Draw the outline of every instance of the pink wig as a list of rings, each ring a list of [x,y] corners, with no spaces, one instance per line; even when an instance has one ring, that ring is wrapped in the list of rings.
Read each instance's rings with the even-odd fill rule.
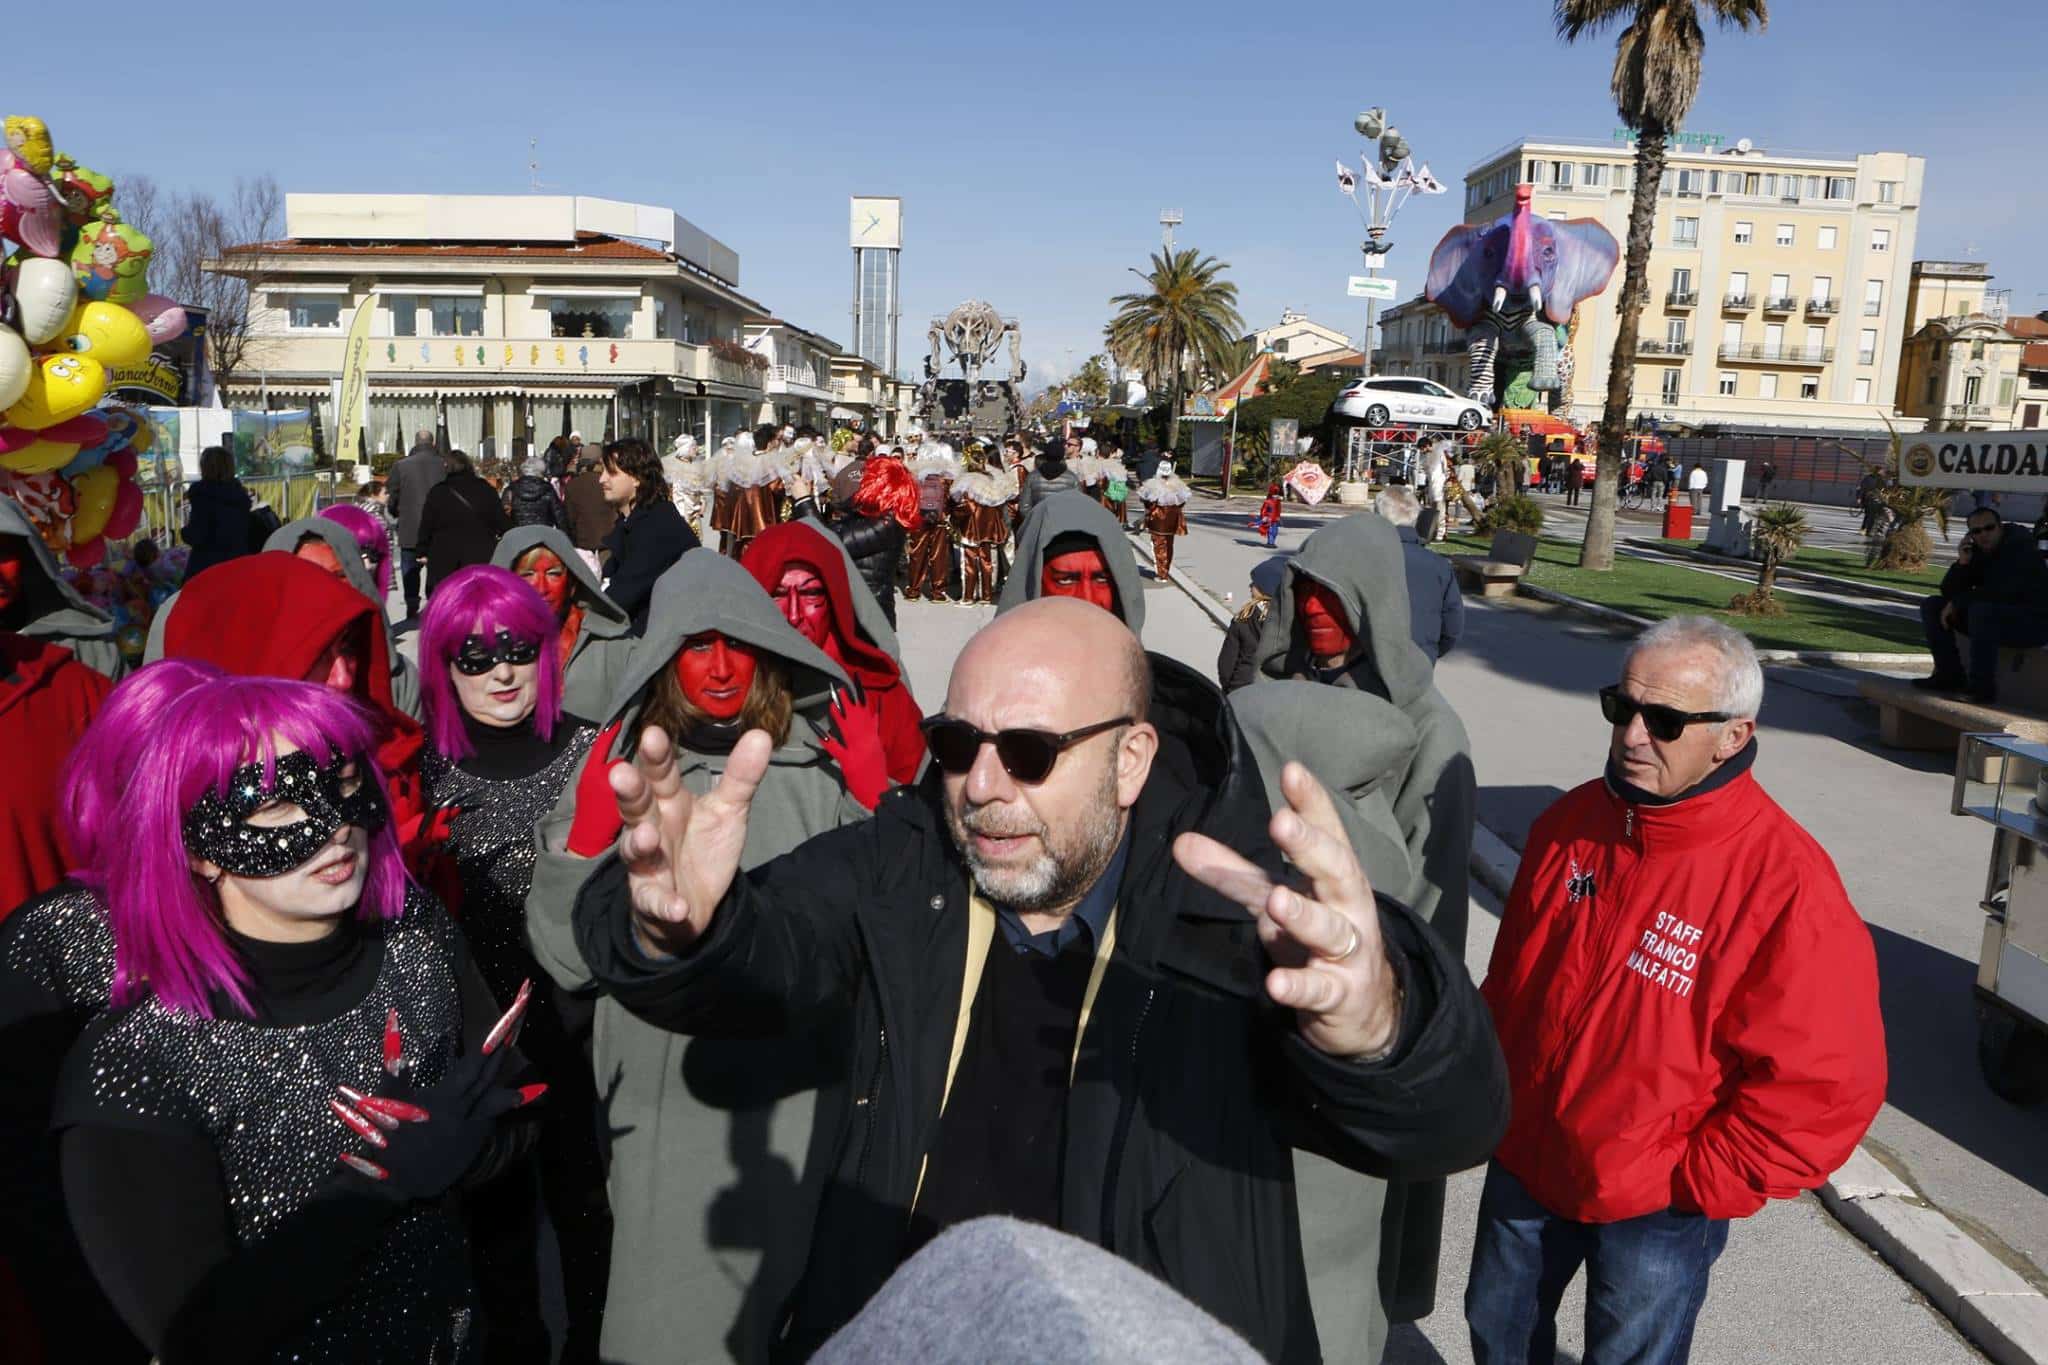
[[[340,504],[323,509],[318,516],[336,523],[351,534],[361,552],[371,565],[380,600],[389,594],[393,572],[390,535],[378,517],[353,504]]]
[[[316,684],[257,677],[225,676],[196,682],[152,718],[133,716],[101,738],[104,745],[131,747],[137,754],[117,813],[124,837],[100,841],[93,870],[105,898],[116,953],[110,1007],[119,1008],[152,993],[168,1009],[210,1019],[212,994],[219,992],[247,1011],[246,974],[224,932],[216,894],[191,867],[182,832],[185,815],[202,796],[223,791],[238,766],[261,761],[269,781],[280,739],[325,763],[338,754],[355,760],[365,779],[383,785],[375,760],[374,722],[361,705],[338,691]],[[408,882],[392,821],[369,839],[367,880],[356,916],[365,921],[396,918],[402,911]]]
[[[550,608],[530,584],[505,568],[476,564],[449,575],[433,592],[421,627],[418,653],[424,723],[431,742],[442,755],[454,762],[474,753],[463,726],[463,712],[449,676],[450,662],[460,651],[464,639],[473,633],[492,638],[501,629],[516,639],[538,643],[538,694],[531,724],[542,740],[551,739],[561,712],[561,666],[556,641],[560,629]]]
[[[90,725],[68,754],[60,776],[59,812],[63,841],[69,852],[75,877],[98,888],[96,870],[101,854],[101,840],[112,825],[116,808],[146,747],[135,742],[135,735],[148,733],[163,709],[195,686],[224,676],[210,664],[165,658],[128,676],[106,696]]]

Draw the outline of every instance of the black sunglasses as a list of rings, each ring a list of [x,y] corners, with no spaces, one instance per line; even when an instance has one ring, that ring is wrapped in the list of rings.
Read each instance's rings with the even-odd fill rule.
[[[1610,685],[1599,690],[1602,713],[1609,724],[1626,727],[1638,714],[1642,716],[1647,731],[1655,739],[1668,742],[1678,739],[1691,724],[1728,721],[1732,717],[1722,712],[1688,712],[1660,704],[1639,702],[1622,693],[1618,685]]]
[[[921,728],[934,761],[948,774],[959,775],[970,771],[983,744],[993,744],[1004,771],[1015,780],[1027,784],[1041,783],[1050,775],[1062,752],[1080,741],[1112,729],[1134,723],[1132,717],[1127,715],[1064,733],[1025,729],[1008,729],[993,733],[981,731],[968,723],[941,715],[922,720]]]
[[[508,631],[499,630],[493,642],[480,635],[466,636],[451,663],[460,674],[473,677],[487,674],[501,662],[517,666],[535,663],[539,656],[540,644],[538,640],[513,638]]]

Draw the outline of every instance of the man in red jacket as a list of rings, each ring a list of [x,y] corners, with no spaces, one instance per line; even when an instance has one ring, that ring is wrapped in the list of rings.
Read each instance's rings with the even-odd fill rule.
[[[1886,1064],[1872,941],[1825,851],[1761,789],[1751,773],[1764,677],[1747,637],[1705,617],[1679,617],[1650,629],[1631,646],[1619,683],[1599,693],[1612,733],[1607,773],[1560,798],[1532,827],[1483,986],[1510,1069],[1513,1117],[1487,1174],[1465,1307],[1478,1365],[1553,1360],[1559,1299],[1582,1263],[1588,1272],[1585,1363],[1683,1361],[1729,1221],[1823,1183],[1860,1140],[1884,1098]]]

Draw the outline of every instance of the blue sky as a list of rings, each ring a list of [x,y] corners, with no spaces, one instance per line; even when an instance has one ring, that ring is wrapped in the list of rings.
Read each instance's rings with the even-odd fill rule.
[[[1361,149],[1349,123],[1359,108],[1382,104],[1452,192],[1402,211],[1387,269],[1408,295],[1420,283],[1429,248],[1460,213],[1464,171],[1520,134],[1608,137],[1616,123],[1607,89],[1612,39],[1563,48],[1541,0],[1463,0],[1406,6],[751,3],[402,5],[369,0],[347,6],[101,4],[83,29],[42,4],[11,16],[5,111],[42,114],[62,147],[102,172],[145,171],[168,187],[224,188],[238,175],[270,172],[289,190],[524,192],[531,137],[549,189],[667,204],[740,251],[743,288],[785,317],[845,342],[851,285],[846,196],[860,192],[905,198],[904,354],[920,357],[925,320],[967,297],[983,297],[1020,321],[1035,379],[1052,377],[1098,348],[1108,300],[1159,245],[1158,211],[1183,210],[1179,240],[1229,261],[1248,325],[1265,325],[1290,306],[1357,335],[1365,315],[1343,286],[1358,264],[1356,216],[1335,190],[1332,161]],[[2048,143],[2042,136],[2039,64],[2048,47],[2048,5],[2036,0],[1791,0],[1761,36],[1710,31],[1704,85],[1688,126],[1770,145],[1836,152],[1903,149],[1929,158],[1917,255],[1987,260],[2018,313],[2048,309]]]

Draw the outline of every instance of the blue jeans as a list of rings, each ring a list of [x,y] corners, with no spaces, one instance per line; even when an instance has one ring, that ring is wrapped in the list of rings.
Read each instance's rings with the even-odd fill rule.
[[[421,575],[424,563],[414,549],[405,548],[400,551],[400,576],[408,617],[418,617],[420,608]]]
[[[1476,1241],[1464,1308],[1477,1365],[1549,1365],[1556,1357],[1556,1313],[1565,1289],[1583,1263],[1587,1272],[1585,1365],[1678,1365],[1687,1360],[1712,1265],[1726,1245],[1728,1221],[1668,1210],[1609,1224],[1580,1223],[1555,1216],[1538,1203],[1516,1178],[1496,1163],[1489,1165],[1480,1208]]]
[[[1946,600],[1938,595],[1921,599],[1920,611],[1924,632],[1934,659],[1935,676],[1960,681],[1966,673],[1957,634],[1967,635],[1969,651],[1967,681],[1974,693],[1988,700],[1995,699],[1997,687],[1997,652],[2000,647],[2032,648],[2048,645],[2048,613],[2039,608],[1994,602],[1973,602],[1957,612],[1959,631],[1942,626],[1940,619]]]

